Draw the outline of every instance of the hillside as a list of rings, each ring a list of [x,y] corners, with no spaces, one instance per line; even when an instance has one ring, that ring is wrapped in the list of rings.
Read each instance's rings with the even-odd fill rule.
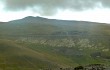
[[[0,25],[0,33],[1,31],[0,35],[4,34],[5,35],[30,35],[30,34],[35,35],[33,34],[38,35],[51,35],[56,34],[54,35],[58,34],[59,35],[63,33],[65,35],[67,31],[70,34],[68,35],[73,35],[77,34],[77,35],[81,34],[88,35],[86,34],[91,35],[110,35],[110,25],[108,24],[103,24],[105,23],[100,24],[91,22],[79,21],[71,21],[61,20],[49,19],[38,17],[34,17],[28,16],[30,17],[26,17],[22,19],[18,20],[11,21]]]
[[[91,64],[103,64],[109,66],[110,66],[110,24],[100,23],[93,22],[79,21],[72,21],[62,20],[50,19],[39,17],[34,17],[31,16],[21,19],[8,22],[3,22],[5,23],[0,22],[0,67],[2,69],[9,70],[36,70],[41,69],[50,68],[58,70],[57,68],[64,67],[62,68],[70,67],[74,67],[79,65],[83,65],[83,66]]]
[[[68,59],[68,58],[61,56],[57,56],[57,59],[56,56],[55,58],[56,54],[47,53],[44,51],[38,50],[40,51],[36,51],[32,49],[29,49],[28,47],[20,45],[15,42],[7,40],[0,40],[0,69],[10,70],[8,69],[15,70],[24,70],[31,69],[35,70],[41,68],[49,68],[47,67],[54,68],[61,67],[71,65],[72,65],[75,63],[71,64],[73,63],[69,61],[73,61]],[[64,60],[61,60],[62,57]],[[68,64],[65,64],[66,63]]]

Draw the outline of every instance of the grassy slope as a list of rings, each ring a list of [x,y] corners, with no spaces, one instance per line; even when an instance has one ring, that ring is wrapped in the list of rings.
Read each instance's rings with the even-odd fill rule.
[[[41,45],[39,44],[26,42],[24,45],[31,49],[36,50],[34,51],[39,51],[40,53],[44,52],[49,54],[53,54],[51,55],[56,54],[56,56],[62,56],[68,58],[68,59],[73,61],[69,62],[70,63],[74,64],[73,65],[73,67],[79,65],[84,65],[96,63],[106,64],[110,64],[109,60],[104,61],[106,60],[104,58],[100,58],[99,56],[99,58],[91,57],[91,54],[95,52],[99,52],[100,50],[101,49],[96,50],[96,49],[83,48],[83,47],[81,48],[73,47],[67,48],[69,47],[54,47],[47,45]],[[78,50],[81,49],[82,49],[82,48],[84,49],[82,51]],[[110,52],[106,52],[109,54],[107,55],[108,57]],[[68,62],[67,60],[65,64],[68,64]],[[56,59],[58,58],[53,57]],[[63,61],[63,58],[59,58],[62,59]],[[63,50],[63,54],[62,52]],[[68,50],[68,54],[67,52]],[[73,53],[75,54],[72,54]]]
[[[67,48],[67,47],[64,49],[68,50],[72,49],[75,51],[71,53],[74,53],[76,51],[79,53],[80,52],[85,55],[81,56],[75,55],[66,55],[63,53],[61,53],[62,49],[62,47],[53,47],[46,45],[42,45],[34,43],[26,42],[21,43],[8,40],[0,40],[0,68],[5,69],[7,70],[13,68],[11,69],[18,70],[22,70],[26,69],[27,70],[27,68],[30,69],[34,70],[42,68],[47,68],[51,67],[49,68],[64,67],[73,67],[79,65],[79,64],[84,65],[95,63],[108,64],[110,64],[109,60],[105,60],[101,58],[94,58],[90,57],[90,53],[96,52],[98,50],[94,50],[88,49],[88,50],[86,49],[82,51],[79,51],[78,48]],[[57,50],[60,49],[60,52],[54,50]]]
[[[110,43],[109,45],[110,36],[109,38],[110,32],[110,25],[108,24],[100,24],[88,22],[81,22],[59,21],[53,20],[51,21],[47,19],[45,21],[40,19],[40,21],[38,22],[30,22],[28,23],[20,20],[12,22],[0,24],[0,39],[1,37],[0,44],[0,68],[8,68],[16,70],[16,69],[21,70],[28,70],[24,68],[29,68],[33,70],[41,68],[50,67],[54,68],[57,67],[66,67],[71,66],[73,67],[79,65],[79,64],[84,65],[91,63],[97,63],[110,64],[110,59],[104,59],[109,57],[110,50],[102,53],[102,48],[100,51],[100,47],[106,47],[103,49],[110,49]],[[64,35],[66,35],[66,38],[72,39],[76,41],[77,39],[77,42],[80,38],[82,39],[86,39],[90,40],[90,43],[92,43],[99,47],[98,49],[93,49],[81,47],[80,48],[77,44],[76,46],[71,48],[63,47],[53,47],[49,45],[45,45],[28,42],[30,39],[30,42],[33,38],[34,40],[37,39],[36,35],[44,34],[45,35],[54,35],[52,34],[58,35],[62,35],[60,34],[64,32]],[[101,52],[104,58],[90,57],[91,54],[97,53],[100,52]],[[20,43],[18,42],[22,39],[28,38],[29,37],[30,37],[26,42]],[[80,35],[77,37],[73,37],[69,36],[71,33],[67,36],[67,32],[68,33],[71,32],[72,32],[72,35]],[[51,37],[45,37],[41,36],[41,38],[46,39],[52,40],[55,38]],[[58,39],[60,40],[64,37],[54,37]],[[101,45],[100,46],[96,44],[100,44],[101,42]],[[83,51],[82,51],[78,49],[83,49]],[[18,40],[19,41],[14,41],[16,40]],[[79,54],[83,53],[82,54],[82,55]],[[92,36],[93,35],[95,36]],[[83,36],[85,37],[82,37]],[[14,40],[13,39],[14,37]],[[69,52],[70,51],[72,52]],[[73,53],[75,54],[72,54]],[[104,56],[105,55],[107,56]]]
[[[37,19],[36,17],[36,21],[31,19],[30,20],[31,21],[33,22],[30,22],[29,21],[29,17],[28,19],[24,18],[24,19],[12,21],[13,22],[4,23],[0,24],[0,35],[26,35],[24,36],[29,35],[35,35],[44,34],[44,35],[46,34],[51,35],[49,34],[54,34],[58,32],[65,32],[72,31],[74,33],[76,32],[80,34],[80,33],[84,33],[85,35],[89,34],[90,35],[110,35],[110,25],[108,24],[101,24],[89,22],[79,21],[66,21],[56,20],[42,19],[43,18]]]
[[[9,68],[13,68],[14,70],[14,68],[20,70],[24,70],[24,68],[33,68],[33,70],[41,68],[47,68],[45,67],[49,68],[48,67],[52,68],[61,67],[67,67],[77,65],[76,63],[75,63],[70,59],[61,55],[59,55],[54,53],[50,53],[43,50],[39,50],[41,49],[37,50],[37,49],[35,50],[28,48],[27,48],[26,44],[25,46],[16,44],[17,43],[12,41],[6,40],[0,40],[0,58],[1,56],[0,61],[0,68],[5,68],[5,69]]]

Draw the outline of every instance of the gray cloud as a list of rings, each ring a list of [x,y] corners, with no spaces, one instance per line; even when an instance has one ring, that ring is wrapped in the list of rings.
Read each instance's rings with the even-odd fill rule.
[[[104,7],[110,7],[110,0],[4,0],[5,6],[6,9],[9,10],[13,11],[20,10],[25,10],[26,8],[30,8],[35,11],[40,13],[42,15],[51,15],[55,13],[56,11],[57,13],[57,9],[62,9],[63,11],[63,9],[78,10],[78,11],[87,9],[91,9],[99,5],[97,4],[99,3]]]

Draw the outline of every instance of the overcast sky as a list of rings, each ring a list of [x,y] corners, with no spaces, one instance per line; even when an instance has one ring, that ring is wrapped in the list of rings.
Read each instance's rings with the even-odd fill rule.
[[[28,16],[41,16],[49,18],[69,20],[81,20],[86,21],[99,22],[110,23],[110,0],[0,0],[0,21],[8,21],[22,18]]]

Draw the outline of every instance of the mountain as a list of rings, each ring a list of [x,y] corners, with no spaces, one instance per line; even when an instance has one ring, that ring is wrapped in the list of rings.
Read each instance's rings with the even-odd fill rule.
[[[7,22],[0,22],[0,69],[7,70],[42,70],[50,69],[57,70],[61,68],[75,67],[76,66],[80,65],[85,66],[91,64],[103,64],[109,66],[110,66],[110,24],[102,23],[91,22],[81,21],[71,21],[63,20],[49,19],[41,17],[35,17],[29,16],[22,19],[15,20]]]
[[[70,33],[71,36],[71,34],[84,33],[82,34],[86,33],[85,36],[88,32],[89,35],[110,35],[109,29],[110,25],[108,24],[103,24],[103,23],[101,24],[93,22],[77,21],[69,21],[63,20],[49,19],[40,17],[36,17],[28,16],[30,17],[26,17],[22,19],[11,21],[1,25],[0,26],[1,29],[0,30],[1,33],[0,34],[10,35],[13,34],[20,35],[24,34],[23,35],[25,34],[30,35],[28,34],[43,35],[50,35],[57,34],[59,35],[61,33],[66,33],[66,32]]]

